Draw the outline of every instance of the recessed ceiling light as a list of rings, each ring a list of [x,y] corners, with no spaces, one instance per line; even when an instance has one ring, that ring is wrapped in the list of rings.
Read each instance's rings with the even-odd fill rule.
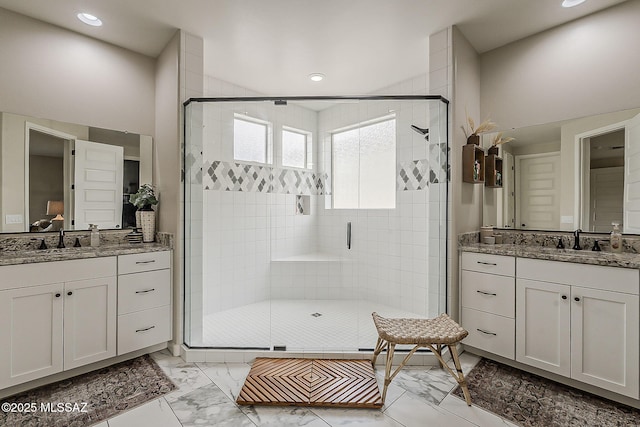
[[[568,8],[576,6],[582,3],[587,0],[564,0],[562,4],[562,7]]]
[[[312,81],[317,82],[322,81],[325,77],[325,75],[320,73],[313,73],[309,75],[309,77]]]
[[[102,21],[97,17],[91,14],[87,13],[78,13],[77,15],[78,19],[82,21],[84,23],[93,26],[102,26]]]

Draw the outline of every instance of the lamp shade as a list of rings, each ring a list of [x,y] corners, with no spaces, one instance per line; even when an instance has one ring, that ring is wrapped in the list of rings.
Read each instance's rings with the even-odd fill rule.
[[[64,213],[64,202],[59,200],[57,201],[48,201],[47,204],[47,215],[57,215],[51,220],[63,220],[62,214]]]

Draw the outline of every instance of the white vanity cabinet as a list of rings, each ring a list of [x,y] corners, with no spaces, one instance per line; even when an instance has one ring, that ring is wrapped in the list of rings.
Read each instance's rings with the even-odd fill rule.
[[[640,278],[638,270],[531,259],[517,258],[516,300],[516,361],[637,399],[639,395],[639,347],[639,296]]]
[[[0,267],[0,342],[0,389],[115,356],[116,352],[116,257],[107,257],[95,259],[62,261]]]
[[[138,254],[122,255],[118,257],[118,355],[122,354],[171,340],[172,315],[171,310],[171,251],[166,251]]]
[[[461,319],[462,326],[470,333],[463,343],[510,359],[514,359],[515,343],[515,311],[514,307],[515,293],[515,257],[463,252],[461,256],[461,304],[462,308]]]

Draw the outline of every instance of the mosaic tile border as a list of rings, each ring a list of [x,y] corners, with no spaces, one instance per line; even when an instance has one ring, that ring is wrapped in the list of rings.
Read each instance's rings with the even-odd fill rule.
[[[202,182],[204,190],[234,191],[290,194],[303,195],[329,195],[331,186],[330,177],[327,173],[281,168],[268,166],[227,162],[217,160],[210,162],[204,160],[202,172],[191,178],[197,183]],[[442,146],[436,145],[437,152],[436,161],[424,159],[398,163],[397,168],[396,185],[397,191],[407,191],[424,190],[432,183],[442,182],[444,173],[447,169],[446,162],[446,156],[441,155]]]
[[[325,192],[327,178],[327,174],[315,172],[271,167],[267,166],[216,161],[211,162],[205,161],[203,167],[203,189],[208,190],[233,191],[292,194],[303,195],[318,195],[329,194]]]

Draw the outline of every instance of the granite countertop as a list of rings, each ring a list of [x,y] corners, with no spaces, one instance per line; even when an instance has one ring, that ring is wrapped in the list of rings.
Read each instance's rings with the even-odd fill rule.
[[[121,255],[163,251],[170,250],[169,246],[158,243],[146,243],[132,244],[127,243],[121,244],[102,245],[98,247],[90,247],[90,246],[78,248],[72,247],[61,249],[56,248],[43,250],[21,250],[0,252],[0,266],[68,260],[116,256]]]
[[[510,244],[496,244],[492,245],[476,243],[466,243],[458,246],[459,251],[471,252],[539,259],[555,261],[579,263],[586,264],[627,268],[640,269],[640,254],[634,253],[614,253],[603,251],[599,252],[588,250],[558,249],[554,247],[547,247],[526,245]]]

